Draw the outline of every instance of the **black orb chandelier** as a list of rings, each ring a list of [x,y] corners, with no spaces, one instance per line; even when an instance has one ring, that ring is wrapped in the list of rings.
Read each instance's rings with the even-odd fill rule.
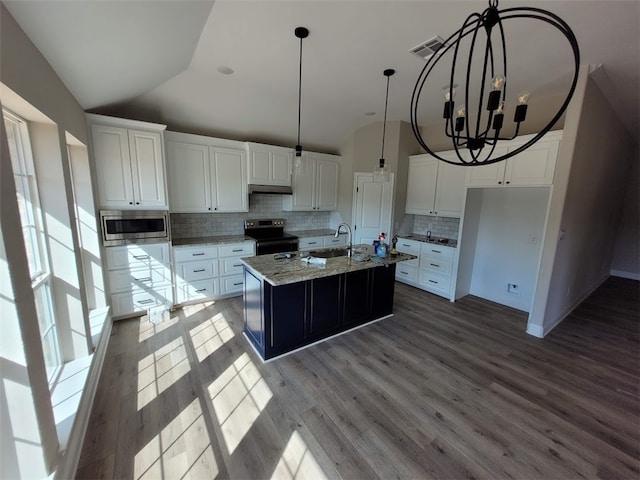
[[[498,10],[498,0],[489,0],[489,7],[480,13],[471,13],[460,28],[444,41],[444,45],[431,56],[422,70],[414,88],[411,100],[411,124],[416,139],[426,151],[440,160],[452,164],[466,166],[484,165],[499,162],[518,154],[535,143],[547,133],[560,118],[567,108],[576,88],[580,61],[579,48],[574,34],[566,22],[556,15],[546,10],[530,7],[518,7]],[[503,128],[505,121],[505,105],[507,101],[507,58],[503,23],[513,19],[528,19],[541,21],[551,25],[562,33],[570,45],[574,59],[574,73],[571,85],[564,101],[546,126],[527,142],[514,150],[498,156],[493,156],[497,143],[502,140],[511,140],[518,135],[521,123],[526,120],[529,92],[521,92],[516,97],[518,102],[514,114],[515,132],[510,136],[504,136]],[[445,53],[453,48],[453,57],[448,83],[444,88],[444,105],[443,114],[445,135],[451,140],[458,161],[443,158],[432,150],[422,136],[417,120],[418,105],[423,88],[435,66],[445,57]],[[464,39],[470,43],[468,59],[462,59],[461,46]],[[469,107],[469,100],[472,93],[478,95],[477,111],[473,112]],[[456,89],[464,92],[464,101],[456,108],[454,97]],[[479,62],[473,56],[478,54],[482,55],[481,76],[471,74],[480,70],[472,68]],[[484,48],[476,52],[476,46],[481,44],[477,39],[483,31],[486,37]],[[471,87],[472,80],[477,82],[480,90],[476,93]],[[462,83],[461,89],[455,81]],[[484,93],[488,84],[489,92]]]

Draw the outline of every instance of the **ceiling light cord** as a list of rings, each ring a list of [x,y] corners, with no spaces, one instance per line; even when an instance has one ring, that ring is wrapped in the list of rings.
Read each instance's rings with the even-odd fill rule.
[[[299,159],[302,155],[302,147],[300,143],[301,119],[301,95],[302,73],[302,55],[303,51],[302,44],[302,40],[309,35],[309,31],[304,27],[297,27],[295,30],[295,36],[300,39],[299,58],[299,78],[298,101],[298,113],[297,136],[297,143],[295,147],[295,156]]]
[[[298,109],[298,120],[297,141],[297,145],[300,146],[300,140],[301,118],[301,93],[302,71],[302,36],[300,39],[299,62],[299,74]]]
[[[394,74],[395,70],[391,69],[387,69],[383,72],[387,79],[385,102],[384,115],[383,124],[382,145],[381,156],[379,164],[379,168],[383,169],[385,164],[384,155],[384,151],[386,132],[386,124],[388,104],[389,84],[390,76]]]

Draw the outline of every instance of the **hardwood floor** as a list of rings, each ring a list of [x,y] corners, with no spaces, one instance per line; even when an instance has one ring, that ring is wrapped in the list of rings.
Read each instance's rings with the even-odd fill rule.
[[[612,277],[543,340],[525,334],[526,314],[469,295],[454,304],[398,282],[393,317],[263,365],[242,335],[242,300],[238,298],[176,310],[171,320],[154,326],[144,317],[115,323],[81,458],[77,478],[312,478],[413,479],[512,478],[517,479],[640,478],[640,405],[639,282]]]

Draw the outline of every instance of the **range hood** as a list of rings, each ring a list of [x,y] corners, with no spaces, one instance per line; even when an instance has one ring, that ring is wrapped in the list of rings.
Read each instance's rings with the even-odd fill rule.
[[[292,187],[288,186],[268,185],[248,184],[248,193],[250,194],[254,193],[267,194],[277,194],[292,195]]]

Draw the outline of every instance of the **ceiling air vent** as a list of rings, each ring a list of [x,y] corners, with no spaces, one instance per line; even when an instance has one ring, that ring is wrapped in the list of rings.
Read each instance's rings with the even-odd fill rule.
[[[424,60],[428,60],[432,55],[445,45],[444,41],[440,36],[436,36],[410,49],[409,52],[419,57]]]

